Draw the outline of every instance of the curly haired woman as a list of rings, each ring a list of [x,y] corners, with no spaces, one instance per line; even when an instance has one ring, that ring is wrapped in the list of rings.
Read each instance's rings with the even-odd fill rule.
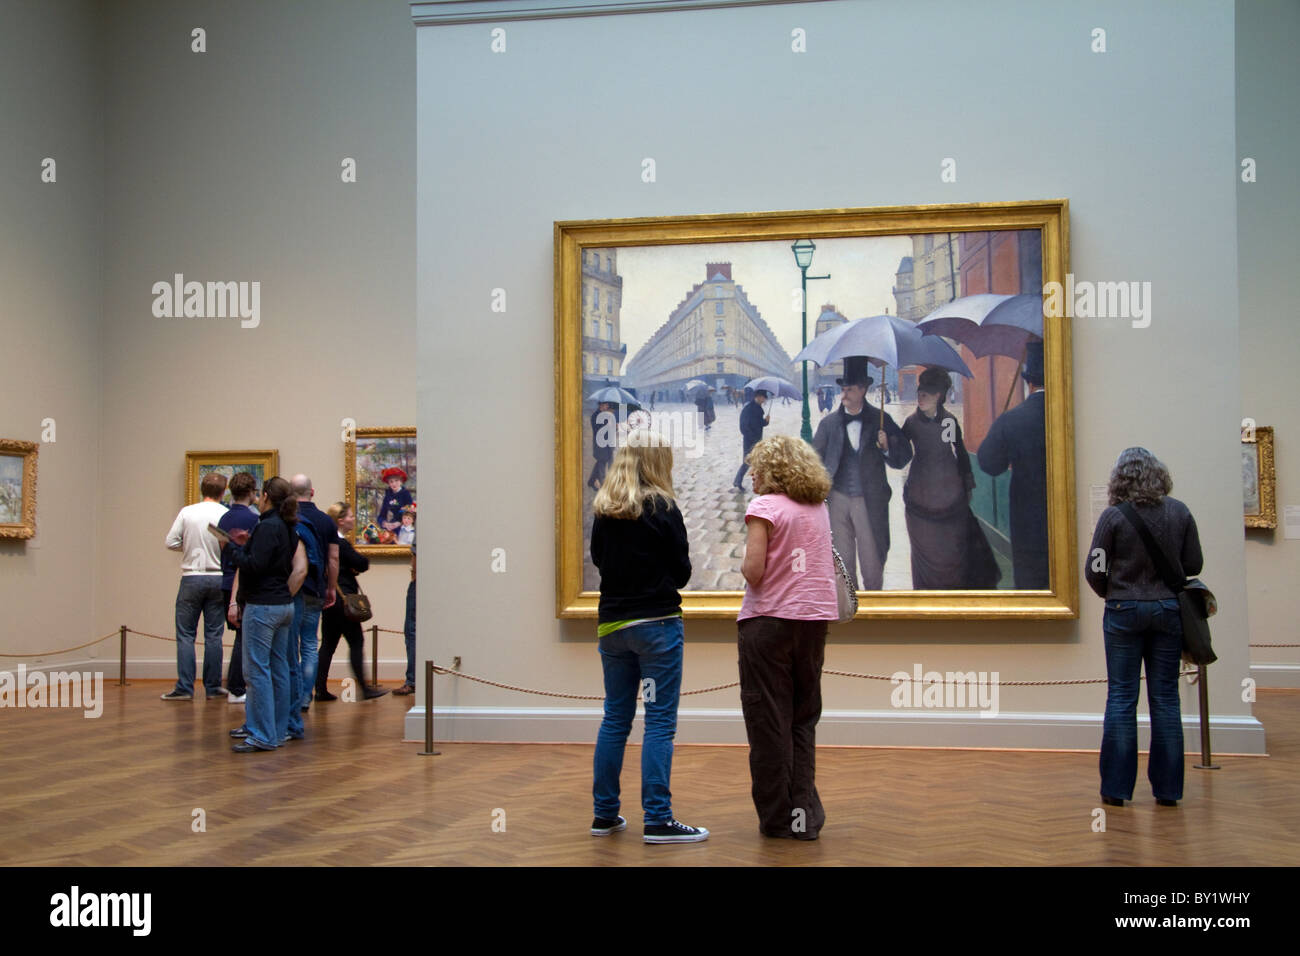
[[[764,836],[816,840],[826,818],[815,784],[815,729],[821,713],[820,681],[828,623],[838,617],[829,511],[824,503],[832,482],[818,454],[806,442],[790,436],[776,435],[757,443],[748,457],[756,496],[746,511],[747,537],[742,572],[748,584],[738,619],[738,643],[742,709],[750,746],[751,792]]]

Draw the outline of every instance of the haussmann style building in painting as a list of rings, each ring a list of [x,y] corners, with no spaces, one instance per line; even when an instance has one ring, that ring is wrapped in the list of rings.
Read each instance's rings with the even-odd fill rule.
[[[706,263],[706,279],[692,287],[665,322],[628,363],[624,384],[647,401],[653,392],[656,401],[685,401],[685,384],[697,378],[721,392],[728,388],[740,391],[750,379],[769,374],[790,378],[793,373],[793,362],[755,306],[748,299],[742,286],[733,280],[731,263]]]

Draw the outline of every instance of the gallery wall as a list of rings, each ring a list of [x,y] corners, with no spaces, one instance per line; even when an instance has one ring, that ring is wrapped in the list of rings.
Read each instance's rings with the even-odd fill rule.
[[[1300,366],[1300,341],[1292,302],[1300,253],[1300,180],[1295,173],[1295,159],[1300,153],[1300,118],[1293,104],[1300,87],[1300,61],[1294,51],[1300,32],[1300,5],[1288,0],[1239,0],[1237,7],[1237,146],[1239,159],[1255,160],[1255,182],[1237,180],[1241,332],[1242,414],[1274,428],[1279,528],[1247,530],[1245,549],[1251,643],[1300,643],[1300,591],[1294,584],[1300,577],[1300,540],[1285,538],[1281,521],[1283,506],[1297,503],[1300,475],[1300,431],[1296,427],[1296,371]],[[1252,674],[1261,686],[1300,687],[1300,651],[1293,648],[1252,648]],[[1214,357],[1206,354],[1207,369],[1218,367]]]
[[[0,437],[39,442],[37,536],[27,541],[0,538],[0,651],[27,654],[72,647],[104,634],[94,613],[102,377],[100,364],[103,248],[103,120],[101,14],[98,4],[84,0],[6,0],[0,25],[0,369]],[[67,661],[66,657],[26,659],[30,666]],[[13,668],[19,661],[0,657],[0,668]]]
[[[414,34],[404,4],[303,2],[123,2],[108,4],[105,172],[107,183],[103,348],[98,358],[103,378],[98,622],[170,636],[179,559],[162,541],[182,501],[185,454],[189,450],[277,448],[283,475],[305,472],[313,479],[321,507],[344,496],[342,421],[351,417],[360,427],[414,425]],[[238,318],[157,318],[151,286],[178,273],[193,281],[260,281],[260,323],[245,329]],[[375,624],[401,630],[409,572],[406,560],[378,559],[361,579],[376,608]],[[174,650],[162,642],[132,637],[132,673],[155,676],[174,674]],[[401,676],[405,657],[401,636],[380,637],[385,677]],[[343,159],[356,160],[356,183],[342,182]],[[193,29],[204,28],[206,53],[193,52]],[[335,676],[349,674],[339,659]]]
[[[1246,653],[1245,642],[1295,640],[1297,552],[1279,533],[1241,536],[1236,435],[1243,414],[1277,427],[1280,505],[1297,462],[1286,424],[1298,340],[1284,304],[1296,256],[1297,185],[1285,165],[1296,152],[1295,6],[1282,0],[1238,4],[1215,2],[1081,5],[842,2],[414,29],[407,3],[5,1],[0,44],[0,244],[0,322],[7,373],[0,387],[0,435],[39,441],[44,418],[56,419],[57,441],[42,444],[37,538],[0,544],[3,648],[20,654],[81,643],[124,624],[169,636],[178,568],[161,540],[180,503],[186,450],[279,447],[283,471],[307,470],[325,502],[343,494],[340,419],[372,426],[417,423],[438,467],[439,537],[421,580],[420,658],[461,656],[466,671],[546,690],[601,692],[593,625],[554,619],[551,223],[558,219],[1056,197],[1071,199],[1072,270],[1082,279],[1152,281],[1155,316],[1146,330],[1115,319],[1074,322],[1077,525],[1081,552],[1092,532],[1087,496],[1125,444],[1146,443],[1166,460],[1202,528],[1209,580],[1225,606],[1214,627],[1222,660],[1211,671],[1215,715],[1235,750],[1263,747],[1239,684],[1258,662],[1296,660],[1290,651]],[[1085,590],[1080,621],[1061,624],[870,622],[834,630],[827,666],[886,675],[900,669],[1000,670],[1002,679],[1082,679],[1103,675],[1099,603]],[[1104,687],[1004,690],[999,722],[891,712],[887,684],[826,679],[826,742],[972,742],[1095,747]],[[440,737],[590,740],[596,706],[438,680]],[[194,279],[261,281],[262,323],[153,317],[151,285],[179,271]],[[723,622],[688,623],[687,687],[735,680],[734,628]],[[682,740],[743,740],[734,691],[687,699]],[[384,626],[400,627],[406,565],[379,561],[364,581]],[[167,677],[174,667],[170,645],[132,638],[133,673]],[[400,674],[401,638],[384,636],[388,678]],[[1259,159],[1259,182],[1240,184],[1237,161]],[[416,210],[421,211],[419,326],[416,322]],[[342,157],[358,159],[358,183],[340,182]],[[58,158],[57,183],[39,182],[43,157]],[[957,183],[938,181],[942,158],[958,159]],[[643,158],[657,159],[657,181],[640,181]],[[806,30],[807,53],[791,52],[792,29]],[[206,28],[206,53],[191,52],[193,28]],[[493,27],[506,28],[506,51],[492,54]],[[509,291],[505,314],[490,309],[495,288]],[[1106,28],[1107,52],[1092,53],[1094,28]],[[115,659],[112,643],[84,653]],[[420,737],[418,707],[405,732]]]
[[[1200,525],[1210,579],[1221,601],[1211,692],[1222,747],[1259,751],[1264,738],[1239,690],[1249,668],[1237,438],[1239,389],[1234,168],[1233,5],[1226,2],[1064,5],[897,2],[831,2],[541,20],[471,21],[475,12],[512,13],[509,4],[457,4],[471,22],[431,22],[419,29],[419,362],[441,373],[420,379],[418,423],[448,461],[443,567],[420,580],[420,606],[440,608],[442,625],[420,635],[420,653],[514,685],[598,695],[601,678],[592,622],[554,620],[552,224],[555,220],[1067,197],[1071,203],[1072,270],[1080,280],[1151,282],[1153,309],[1150,326],[1135,328],[1129,317],[1074,321],[1075,467],[1080,551],[1091,538],[1088,488],[1104,484],[1117,454],[1131,444],[1147,445],[1166,461]],[[827,667],[885,675],[912,669],[999,672],[1003,681],[1104,677],[1100,602],[1085,589],[1080,618],[1070,622],[868,622],[833,628]],[[821,740],[833,743],[913,743],[1096,747],[1105,685],[1003,689],[999,718],[891,709],[888,683],[826,678]],[[439,679],[438,736],[475,739],[591,739],[599,713],[594,706]],[[689,621],[684,687],[721,684],[736,678],[734,624]],[[744,740],[733,689],[684,701],[679,740]],[[445,409],[467,392],[476,395],[473,415],[448,416]],[[1209,356],[1214,356],[1215,389],[1199,388]],[[956,158],[957,182],[941,182],[941,162]],[[493,289],[508,291],[508,310],[492,311]],[[645,158],[655,159],[656,179],[642,181]],[[1196,713],[1193,692],[1184,687],[1184,713]],[[806,53],[793,50],[796,29],[806,38]],[[444,11],[416,4],[435,21]],[[495,548],[508,560],[494,570]]]

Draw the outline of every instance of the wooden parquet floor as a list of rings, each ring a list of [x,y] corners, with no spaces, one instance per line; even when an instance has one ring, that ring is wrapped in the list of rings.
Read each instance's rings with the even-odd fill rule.
[[[1300,857],[1300,691],[1261,691],[1255,711],[1267,728],[1271,757],[1224,757],[1221,771],[1196,771],[1188,754],[1186,797],[1178,809],[1156,808],[1145,780],[1145,756],[1141,757],[1136,804],[1106,810],[1106,832],[1092,831],[1098,789],[1097,754],[823,748],[818,755],[818,782],[828,819],[820,841],[805,844],[760,837],[749,795],[747,751],[744,747],[678,747],[673,772],[674,810],[684,821],[713,831],[707,843],[683,846],[647,846],[640,841],[639,748],[629,746],[623,780],[628,831],[601,839],[590,838],[591,745],[440,744],[441,757],[418,757],[419,746],[397,740],[409,698],[315,705],[307,720],[307,739],[269,754],[232,754],[226,731],[242,722],[243,708],[223,702],[168,703],[157,699],[168,683],[139,681],[127,688],[105,687],[105,713],[92,721],[76,710],[0,709],[0,865],[305,865],[637,866],[878,865],[980,866],[985,865],[1297,865]],[[206,830],[194,832],[195,809],[204,811]]]

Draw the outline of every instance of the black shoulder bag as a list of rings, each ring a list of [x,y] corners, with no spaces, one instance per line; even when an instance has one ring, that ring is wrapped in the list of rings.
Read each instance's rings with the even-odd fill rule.
[[[1123,502],[1117,507],[1139,534],[1158,573],[1166,585],[1176,596],[1179,604],[1183,635],[1182,640],[1184,657],[1198,665],[1207,665],[1217,661],[1217,656],[1213,650],[1207,620],[1218,608],[1212,593],[1199,579],[1189,579],[1175,571],[1163,550],[1131,503]]]

